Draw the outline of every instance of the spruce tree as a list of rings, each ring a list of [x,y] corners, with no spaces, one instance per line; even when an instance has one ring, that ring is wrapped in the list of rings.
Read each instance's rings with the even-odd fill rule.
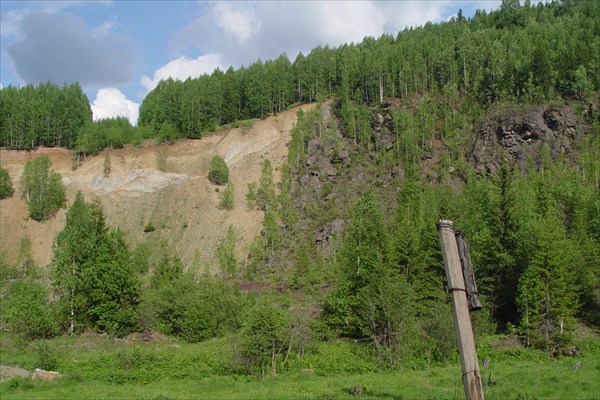
[[[68,210],[64,229],[57,236],[54,251],[52,279],[59,303],[66,314],[69,326],[68,330],[70,334],[85,327],[90,327],[100,331],[118,335],[123,335],[134,329],[137,323],[137,305],[139,301],[139,285],[130,260],[130,256],[121,232],[117,230],[109,230],[105,223],[103,212],[98,202],[87,205],[79,191],[73,204]]]

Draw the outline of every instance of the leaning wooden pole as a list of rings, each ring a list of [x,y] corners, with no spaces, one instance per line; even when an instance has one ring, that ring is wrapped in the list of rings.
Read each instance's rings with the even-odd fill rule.
[[[448,285],[452,301],[454,318],[462,369],[462,375],[465,394],[467,400],[484,400],[482,385],[469,310],[465,285],[454,229],[452,221],[446,220],[440,220],[437,224],[439,238],[443,256]]]

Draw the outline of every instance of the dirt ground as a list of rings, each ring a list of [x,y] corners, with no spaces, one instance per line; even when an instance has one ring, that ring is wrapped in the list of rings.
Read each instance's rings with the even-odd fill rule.
[[[48,266],[52,257],[52,245],[57,232],[64,227],[66,209],[60,210],[55,217],[43,222],[37,222],[28,218],[27,206],[19,187],[19,181],[26,161],[44,155],[50,158],[53,168],[61,174],[67,190],[67,203],[71,203],[79,190],[87,200],[100,199],[108,224],[123,230],[130,245],[144,241],[176,251],[186,265],[214,265],[215,252],[229,225],[233,225],[239,239],[237,245],[238,253],[243,257],[245,247],[262,229],[262,211],[248,209],[245,198],[248,182],[258,182],[263,160],[268,158],[273,166],[276,182],[280,180],[279,171],[287,156],[287,147],[298,110],[313,107],[304,105],[257,121],[250,127],[232,129],[197,140],[181,140],[173,144],[161,144],[147,143],[140,147],[127,146],[122,149],[107,149],[95,156],[88,156],[75,170],[76,161],[68,150],[59,148],[39,148],[33,151],[10,151],[0,148],[0,165],[8,171],[16,190],[11,198],[0,200],[0,249],[8,253],[9,260],[14,260],[22,238],[30,237],[34,259],[39,266]],[[207,180],[209,160],[216,154],[221,155],[228,164],[235,195],[235,206],[233,210],[219,210],[217,187]],[[105,158],[110,159],[110,175],[104,177]],[[144,227],[150,222],[157,228],[154,232],[144,233]]]

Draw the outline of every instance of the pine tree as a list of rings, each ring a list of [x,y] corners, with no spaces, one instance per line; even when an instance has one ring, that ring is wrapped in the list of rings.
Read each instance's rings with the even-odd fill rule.
[[[575,323],[574,317],[579,308],[578,299],[579,294],[575,282],[574,275],[569,269],[569,264],[581,262],[581,255],[571,241],[566,237],[564,228],[553,208],[537,225],[537,233],[535,249],[529,265],[519,280],[519,290],[517,301],[521,318],[521,327],[527,344],[539,347],[548,348],[554,344],[568,342]]]

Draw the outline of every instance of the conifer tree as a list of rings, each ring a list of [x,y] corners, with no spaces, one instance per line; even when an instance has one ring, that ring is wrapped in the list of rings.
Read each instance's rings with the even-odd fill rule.
[[[129,252],[124,242],[122,233],[117,230],[110,231],[105,224],[103,213],[98,203],[87,205],[79,191],[73,204],[68,210],[64,229],[57,236],[54,247],[53,270],[52,277],[55,290],[62,308],[67,314],[70,334],[87,326],[105,332],[120,335],[130,332],[135,326],[137,322],[136,308],[139,301],[139,285],[131,264]]]

